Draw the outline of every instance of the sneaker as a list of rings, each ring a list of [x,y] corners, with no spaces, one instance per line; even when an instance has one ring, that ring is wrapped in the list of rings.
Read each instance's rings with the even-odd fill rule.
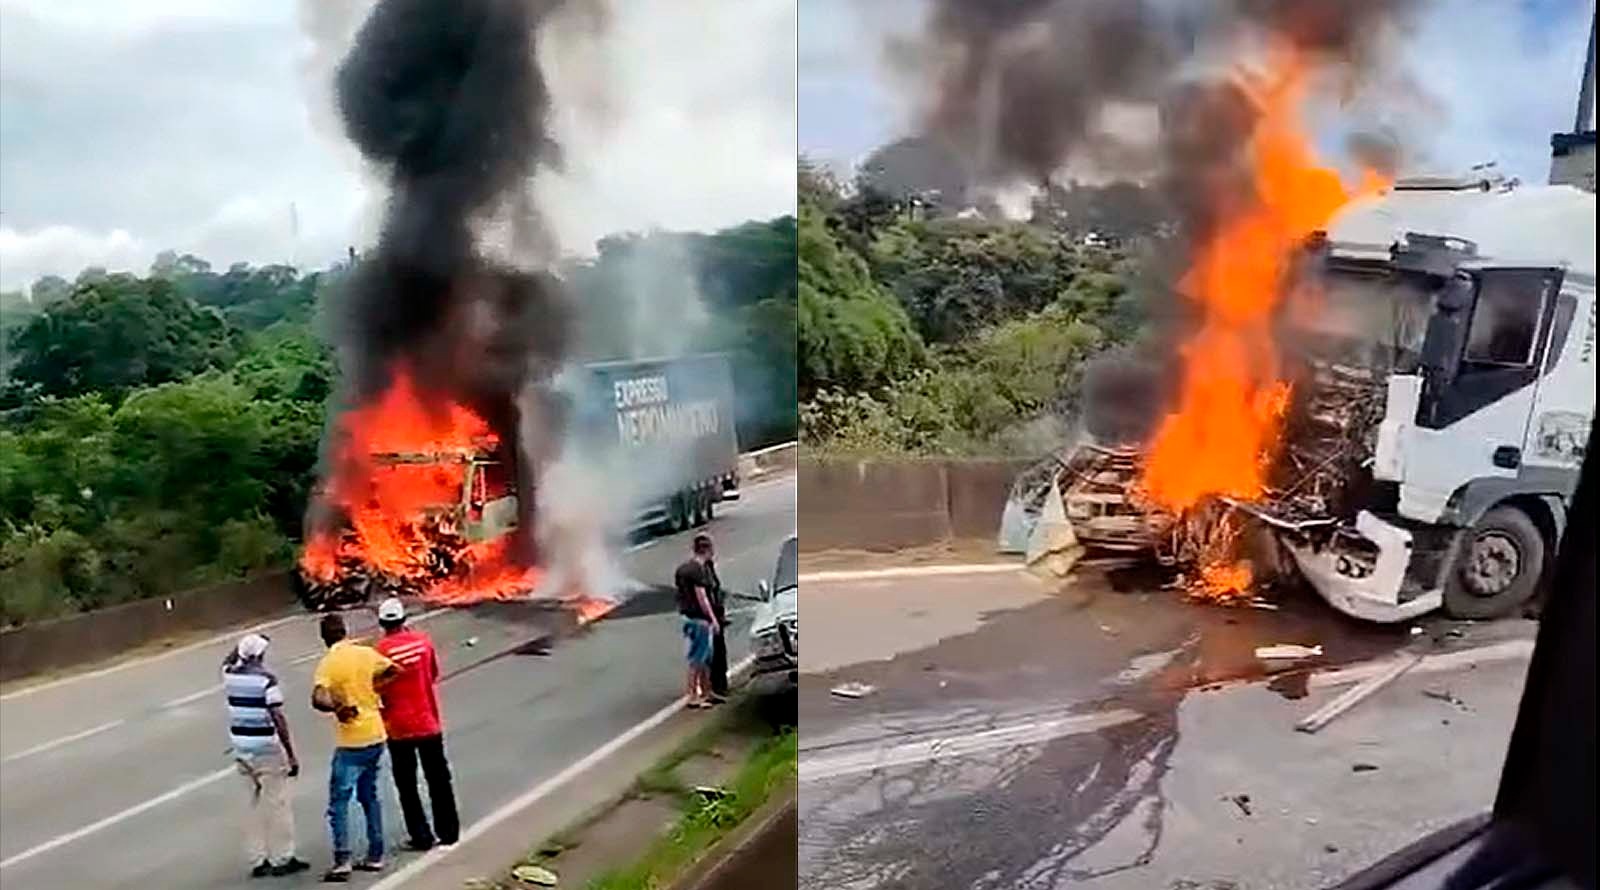
[[[364,872],[377,872],[382,871],[385,867],[385,862],[380,858],[376,859],[370,858],[356,862],[353,869]]]
[[[350,880],[352,873],[351,867],[347,862],[333,865],[322,877],[322,881],[326,883],[346,883]]]
[[[288,860],[273,866],[271,870],[272,876],[277,877],[292,875],[310,868],[310,864],[291,856]]]
[[[421,853],[426,852],[434,847],[435,843],[431,841],[424,843],[412,840],[408,840],[402,843],[402,848],[408,851]]]
[[[263,860],[251,870],[250,875],[253,878],[259,878],[271,876],[273,868],[270,862]]]

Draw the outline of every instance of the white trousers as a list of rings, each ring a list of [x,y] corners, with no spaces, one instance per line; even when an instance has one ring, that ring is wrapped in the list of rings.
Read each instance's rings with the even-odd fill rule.
[[[249,794],[249,807],[245,824],[246,851],[251,865],[266,861],[276,865],[286,862],[294,856],[295,838],[287,759],[280,751],[268,754],[237,757],[236,762]]]

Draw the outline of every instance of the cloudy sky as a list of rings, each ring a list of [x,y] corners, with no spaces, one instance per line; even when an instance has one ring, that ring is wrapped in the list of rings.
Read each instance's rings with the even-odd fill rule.
[[[346,35],[371,0],[139,0],[0,0],[0,286],[10,289],[48,273],[72,276],[87,265],[143,271],[163,248],[194,252],[222,268],[235,261],[323,265],[369,240],[382,194],[329,120],[325,79]],[[601,40],[567,52],[552,79],[558,102],[556,127],[571,160],[565,176],[542,184],[562,247],[584,253],[601,234],[654,227],[703,230],[794,211],[797,0],[619,0]]]
[[[1407,147],[1421,169],[1458,170],[1489,160],[1526,182],[1543,182],[1548,173],[1550,133],[1571,128],[1594,0],[1422,0],[1420,18],[1403,40],[1399,61],[1429,94],[1428,112],[1397,122],[1416,124],[1406,130]],[[905,126],[905,94],[888,81],[881,58],[886,33],[914,33],[922,6],[915,0],[805,0],[800,33],[800,146],[803,153],[836,166],[851,166],[877,146],[903,133]]]

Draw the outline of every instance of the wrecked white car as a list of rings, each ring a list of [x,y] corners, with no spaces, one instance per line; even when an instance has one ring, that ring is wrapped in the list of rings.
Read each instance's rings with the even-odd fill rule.
[[[758,586],[760,597],[751,626],[750,639],[754,661],[751,671],[751,682],[768,686],[793,685],[798,678],[798,535],[790,535],[781,546],[771,582],[761,581]]]

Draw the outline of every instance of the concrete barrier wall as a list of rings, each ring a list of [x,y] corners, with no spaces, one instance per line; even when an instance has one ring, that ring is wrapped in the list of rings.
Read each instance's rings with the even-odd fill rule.
[[[182,633],[208,630],[215,631],[296,608],[287,569],[246,581],[226,583],[177,594],[168,599],[143,600],[0,632],[0,684],[40,673],[91,663]],[[796,467],[796,443],[792,442],[740,455],[741,473],[748,479],[758,479]]]
[[[759,481],[771,474],[795,470],[797,458],[797,442],[790,442],[742,454],[739,460],[739,475],[741,483],[750,483]]]
[[[998,536],[1000,520],[1009,492],[1017,476],[1030,465],[1032,460],[966,460],[945,462],[951,527],[953,535],[960,538],[979,538],[993,540]]]
[[[141,600],[88,613],[27,625],[0,633],[0,682],[96,661],[182,633],[218,629],[255,620],[296,607],[287,571],[278,571],[247,580],[216,585],[178,594],[168,599]]]
[[[998,532],[1001,512],[1013,479],[1029,462],[1008,460],[852,460],[799,458],[799,518],[801,547],[806,550],[849,549],[886,551],[932,544],[955,538],[993,538]]]

